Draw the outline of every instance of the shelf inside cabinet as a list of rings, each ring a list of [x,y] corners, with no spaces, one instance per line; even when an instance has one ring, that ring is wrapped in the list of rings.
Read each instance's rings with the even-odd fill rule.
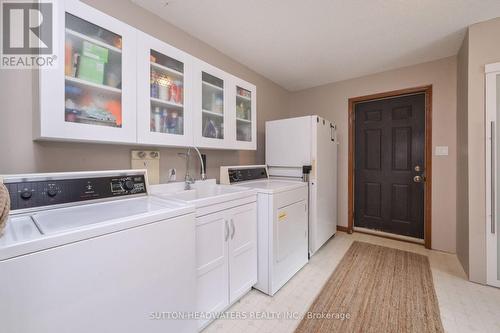
[[[111,93],[116,94],[121,94],[121,89],[120,89],[105,85],[91,82],[77,78],[69,76],[65,76],[65,80],[75,85],[81,86],[92,89]]]
[[[220,117],[224,117],[224,114],[223,113],[219,113],[208,110],[203,109],[202,112],[206,114],[215,116]]]
[[[253,121],[246,119],[240,118],[236,118],[236,120],[242,122],[246,123],[250,123]]]
[[[239,98],[240,98],[244,100],[251,101],[251,98],[249,97],[244,96],[240,95],[236,95],[238,99]]]
[[[213,84],[203,81],[202,80],[202,84],[205,85],[205,86],[216,90],[223,91],[223,88],[217,86]]]
[[[162,105],[168,107],[170,107],[183,108],[183,104],[173,102],[160,99],[151,97],[151,102],[156,103],[154,104]]]
[[[173,69],[159,64],[154,62],[150,62],[151,66],[159,70],[170,73],[170,74],[175,75],[179,77],[183,77],[184,74],[178,71]]]
[[[117,53],[121,53],[122,51],[121,49],[109,44],[99,40],[86,35],[70,29],[66,28],[65,30],[67,34],[71,35],[78,38],[88,41],[92,43],[108,49],[112,51]]]

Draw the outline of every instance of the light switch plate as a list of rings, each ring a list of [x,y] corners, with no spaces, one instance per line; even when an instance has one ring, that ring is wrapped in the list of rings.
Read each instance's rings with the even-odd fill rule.
[[[132,169],[146,169],[148,176],[148,182],[150,185],[154,184],[158,184],[160,179],[159,175],[160,161],[160,155],[159,151],[131,151],[131,165]]]
[[[436,146],[435,149],[435,156],[448,156],[448,146]]]

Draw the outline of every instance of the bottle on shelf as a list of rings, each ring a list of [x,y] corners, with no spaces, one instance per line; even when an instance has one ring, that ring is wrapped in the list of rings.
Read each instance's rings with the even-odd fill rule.
[[[182,81],[178,80],[177,80],[174,82],[177,87],[177,91],[176,98],[175,102],[178,104],[181,104],[183,100],[183,90]]]
[[[153,72],[153,74],[151,78],[151,97],[154,98],[158,98],[159,96],[159,90],[158,84],[157,77],[155,72]]]
[[[157,105],[154,109],[153,116],[153,127],[152,131],[154,132],[158,132],[161,131],[161,114],[160,109]]]
[[[169,92],[170,92],[169,101],[176,103],[177,103],[178,97],[178,87],[176,83],[177,81],[173,82],[171,82]]]
[[[169,88],[167,84],[166,83],[167,80],[164,80],[162,79],[160,84],[159,85],[158,90],[159,88],[159,99],[166,101],[168,100],[168,94]]]

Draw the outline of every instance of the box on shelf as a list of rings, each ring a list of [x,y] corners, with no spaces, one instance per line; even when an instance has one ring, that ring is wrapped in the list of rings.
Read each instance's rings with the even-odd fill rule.
[[[103,84],[104,80],[104,69],[105,63],[86,56],[81,56],[79,60],[78,74],[78,78],[91,82],[99,84]]]
[[[95,60],[103,63],[107,63],[108,61],[109,50],[107,48],[103,47],[97,45],[87,41],[83,41],[82,55]]]

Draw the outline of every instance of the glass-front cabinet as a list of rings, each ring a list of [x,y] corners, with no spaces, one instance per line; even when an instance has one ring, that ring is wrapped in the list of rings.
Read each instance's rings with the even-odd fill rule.
[[[234,127],[236,139],[235,148],[240,149],[256,149],[256,87],[244,81],[234,78],[232,87],[233,91],[233,101],[235,108],[235,125]]]
[[[195,115],[195,132],[194,139],[197,146],[208,148],[218,148],[227,149],[229,142],[228,119],[229,112],[227,91],[229,86],[226,73],[208,64],[201,61],[197,61],[196,66],[194,84],[195,87],[194,92],[196,96],[194,109]]]
[[[487,177],[486,186],[486,228],[487,256],[487,283],[493,286],[500,287],[500,216],[499,212],[500,204],[500,196],[498,190],[500,187],[500,90],[500,62],[493,64],[489,64],[485,66],[486,74],[486,179]]]
[[[157,146],[172,146],[183,147],[195,145],[201,148],[256,150],[256,90],[255,86],[196,58],[166,43],[136,29],[77,0],[65,0],[57,2],[54,24],[56,35],[54,42],[54,53],[58,60],[55,68],[44,68],[39,70],[39,91],[40,105],[35,128],[35,139],[105,143],[142,144]]]
[[[169,45],[146,34],[138,33],[138,61],[137,65],[138,73],[138,143],[175,146],[193,145],[192,124],[192,63],[189,55]]]
[[[60,25],[54,46],[59,65],[54,69],[40,69],[40,125],[37,129],[38,137],[47,138],[112,142],[136,142],[136,116],[135,112],[136,94],[135,82],[136,72],[135,46],[136,34],[133,28],[78,1],[69,0],[58,3],[56,20]]]
[[[194,88],[195,100],[194,110],[195,124],[194,134],[195,145],[203,148],[256,150],[256,86],[235,77],[200,60],[195,60]]]

